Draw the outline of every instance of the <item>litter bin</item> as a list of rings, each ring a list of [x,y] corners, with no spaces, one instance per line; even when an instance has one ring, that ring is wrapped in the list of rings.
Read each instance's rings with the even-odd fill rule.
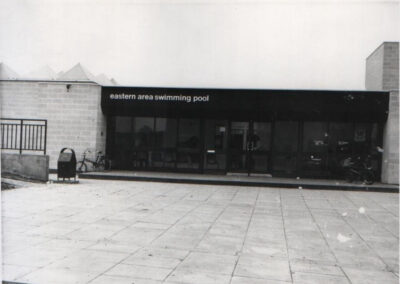
[[[73,149],[67,148],[63,148],[60,152],[58,160],[57,179],[62,178],[64,179],[67,178],[69,179],[73,177],[75,180],[76,178],[76,165],[77,163],[75,153]],[[70,152],[65,152],[66,150],[70,150]]]

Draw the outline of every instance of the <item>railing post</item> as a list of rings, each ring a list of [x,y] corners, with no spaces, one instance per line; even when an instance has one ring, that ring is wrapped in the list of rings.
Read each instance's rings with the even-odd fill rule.
[[[22,154],[22,137],[23,133],[22,135],[23,123],[23,119],[21,119],[20,126],[20,147],[19,151],[20,149],[20,154]]]
[[[47,120],[45,120],[45,130],[44,145],[44,155],[46,155],[47,138]]]

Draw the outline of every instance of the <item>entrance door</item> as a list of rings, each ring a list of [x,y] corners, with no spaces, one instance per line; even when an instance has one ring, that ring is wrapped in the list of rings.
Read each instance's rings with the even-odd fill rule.
[[[271,124],[266,122],[241,121],[232,121],[230,131],[230,165],[229,170],[233,172],[239,172],[251,174],[252,173],[269,173],[269,162],[271,135]]]
[[[204,137],[203,166],[204,172],[211,173],[220,173],[226,171],[227,143],[228,121],[224,120],[213,120],[209,119],[204,121]]]

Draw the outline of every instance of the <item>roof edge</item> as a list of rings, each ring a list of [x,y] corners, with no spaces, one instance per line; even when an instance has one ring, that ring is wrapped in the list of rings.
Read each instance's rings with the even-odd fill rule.
[[[391,44],[396,43],[394,44],[399,44],[399,42],[397,41],[385,41],[383,42],[370,53],[371,54],[367,56],[365,60],[366,60],[374,54],[380,47],[390,43]]]
[[[214,90],[219,91],[219,90],[234,91],[280,91],[297,92],[295,91],[304,92],[341,92],[364,93],[389,93],[389,91],[381,90],[366,90],[334,89],[336,90],[328,89],[282,89],[272,88],[268,89],[244,88],[217,88],[195,87],[160,87],[138,86],[123,86],[119,85],[117,86],[101,86],[104,88],[131,88],[154,89],[165,89],[172,90],[170,89],[185,90],[210,90],[210,91]]]
[[[84,80],[80,81],[74,80],[76,81],[64,80],[49,80],[31,79],[0,79],[0,82],[4,81],[11,82],[34,82],[41,83],[39,82],[48,83],[67,83],[86,84],[90,84],[97,85],[101,87],[101,85],[97,83],[98,82]]]

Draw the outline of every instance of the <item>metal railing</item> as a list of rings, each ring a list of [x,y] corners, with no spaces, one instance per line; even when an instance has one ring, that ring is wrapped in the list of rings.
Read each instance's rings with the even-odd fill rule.
[[[39,119],[22,119],[4,118],[0,118],[0,143],[1,149],[10,150],[18,150],[20,154],[24,151],[43,151],[43,154],[46,154],[47,132],[47,120]]]

